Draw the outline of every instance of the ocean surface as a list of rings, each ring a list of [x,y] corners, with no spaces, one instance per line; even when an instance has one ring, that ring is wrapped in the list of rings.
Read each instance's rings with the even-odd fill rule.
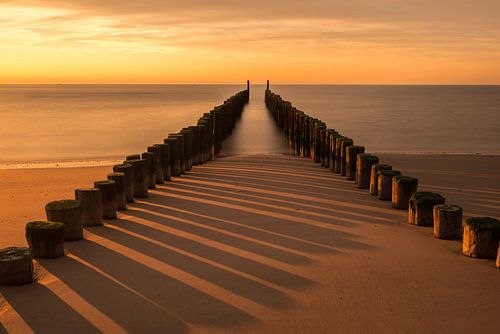
[[[120,158],[128,154],[142,152],[147,145],[161,142],[168,133],[177,132],[180,128],[196,123],[197,119],[237,91],[244,89],[245,85],[0,85],[0,163],[79,160],[86,161]],[[332,128],[362,144],[371,152],[426,153],[465,153],[500,154],[500,86],[408,86],[346,85],[272,85],[271,89],[303,111],[324,121]],[[260,100],[250,115],[241,119],[250,127],[272,132],[274,128],[261,125],[271,120],[258,114],[265,111],[261,102],[264,85],[254,85],[251,98]],[[253,137],[250,144],[244,135],[236,147],[259,146],[259,153],[265,151],[271,137],[263,135]],[[231,141],[238,141],[238,127]]]

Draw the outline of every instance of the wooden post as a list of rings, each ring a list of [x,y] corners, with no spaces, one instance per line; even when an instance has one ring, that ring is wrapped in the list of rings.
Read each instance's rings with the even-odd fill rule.
[[[489,258],[493,259],[497,257],[500,238],[500,221],[494,218],[488,217],[473,217],[466,219],[463,231],[463,245],[462,250],[464,255],[479,258]]]
[[[371,169],[373,165],[378,164],[379,160],[377,156],[361,153],[363,154],[358,154],[356,164],[356,180],[357,188],[362,189],[369,189],[370,183]]]
[[[381,170],[392,170],[392,166],[391,165],[383,164],[376,164],[372,166],[370,174],[370,179],[369,194],[372,195],[378,195],[378,171]]]
[[[398,171],[394,170],[379,170],[378,173],[378,199],[381,200],[387,201],[392,199],[392,191],[393,177],[402,174]]]
[[[134,183],[134,197],[139,198],[148,198],[148,187],[146,173],[146,161],[142,159],[139,160],[130,160],[124,161],[124,163],[132,165],[133,169]]]
[[[102,225],[102,204],[101,193],[100,189],[94,188],[89,188],[85,189],[75,189],[75,198],[80,204],[81,208],[82,226],[98,226]]]
[[[125,179],[126,199],[126,203],[133,203],[134,201],[134,181],[133,166],[130,164],[126,163],[122,164],[113,166],[113,172],[117,173],[121,173],[125,174]]]
[[[169,137],[164,139],[164,142],[168,144],[169,146],[169,154],[171,166],[171,175],[174,176],[180,176],[181,174],[180,160],[179,151],[179,140],[177,137],[169,136]]]
[[[49,202],[45,207],[46,215],[48,221],[59,222],[64,225],[64,241],[70,241],[81,240],[83,237],[83,226],[82,221],[81,206],[79,202],[75,200],[68,199],[66,200],[62,200]]]
[[[334,173],[339,174],[341,174],[341,160],[342,144],[343,140],[348,139],[345,137],[339,136],[341,137],[337,137],[335,143],[335,154],[334,169]]]
[[[115,181],[111,180],[104,180],[100,181],[94,181],[94,187],[101,190],[101,199],[103,211],[103,219],[116,219],[117,215],[116,216],[117,202],[117,195]]]
[[[250,90],[250,82],[251,81],[247,80],[247,91],[249,94]]]
[[[193,163],[193,133],[192,129],[186,128],[182,128],[181,132],[184,137],[185,141],[185,171],[189,171],[192,169]]]
[[[107,179],[115,182],[116,198],[116,209],[119,210],[125,210],[127,209],[126,202],[126,186],[125,182],[126,178],[124,173],[118,173],[111,173],[107,175]]]
[[[411,196],[409,200],[408,215],[408,223],[419,226],[433,226],[434,222],[433,217],[433,209],[435,205],[444,204],[446,199],[439,194],[431,192],[414,192]]]
[[[435,205],[433,209],[434,235],[435,238],[444,239],[458,239],[462,237],[463,230],[462,225],[462,208],[455,205],[451,205],[441,204],[439,205]]]
[[[178,139],[179,151],[179,159],[180,171],[181,175],[185,174],[186,170],[185,155],[185,142],[184,137],[181,133],[177,133],[175,134],[170,134],[169,137],[174,137]]]
[[[169,146],[166,142],[162,144],[155,144],[152,146],[158,147],[160,151],[160,161],[162,166],[163,178],[164,181],[170,181],[171,179],[171,167],[169,151]]]
[[[362,146],[352,145],[347,147],[346,148],[346,172],[347,180],[354,181],[356,180],[356,172],[357,156],[365,151],[365,148]]]
[[[269,91],[270,89],[270,84],[268,79],[267,81],[266,90]]]
[[[9,247],[7,248],[0,249],[0,285],[21,285],[33,282],[33,268],[32,253],[30,249],[25,247]]]
[[[398,209],[408,209],[409,205],[409,200],[413,193],[417,192],[418,184],[418,179],[408,176],[398,175],[394,177],[392,183],[392,207]]]
[[[340,168],[340,172],[341,176],[346,176],[346,171],[347,173],[346,166],[346,162],[347,158],[346,157],[347,151],[347,147],[352,146],[353,144],[353,140],[348,138],[344,138],[341,142],[341,151]]]
[[[33,258],[56,258],[64,256],[64,225],[58,222],[40,221],[33,221],[28,223],[25,228],[27,242],[32,251]]]
[[[164,182],[164,177],[163,166],[161,160],[161,150],[159,146],[155,145],[147,147],[147,151],[153,154],[153,158],[155,175],[155,180],[156,184],[163,184]]]
[[[142,157],[146,162],[146,176],[148,187],[148,189],[155,189],[156,181],[156,174],[154,157],[153,153],[149,152],[144,152],[143,154],[142,152]]]

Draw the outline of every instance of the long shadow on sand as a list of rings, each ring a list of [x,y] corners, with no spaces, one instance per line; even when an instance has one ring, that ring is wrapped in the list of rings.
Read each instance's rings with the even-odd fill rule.
[[[19,315],[32,330],[36,333],[49,333],[53,332],[55,323],[60,333],[69,333],[73,332],[84,333],[99,333],[100,331],[74,309],[48,288],[42,284],[35,283],[25,286],[21,290],[17,287],[0,287],[0,292]],[[50,261],[53,265],[60,266],[62,261]]]

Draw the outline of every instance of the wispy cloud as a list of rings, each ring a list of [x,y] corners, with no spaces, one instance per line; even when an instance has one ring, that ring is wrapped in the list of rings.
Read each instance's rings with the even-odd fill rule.
[[[352,66],[373,59],[385,59],[390,62],[396,57],[415,59],[415,63],[434,58],[446,58],[458,64],[461,60],[468,64],[490,62],[493,69],[500,69],[500,5],[498,1],[483,0],[474,2],[449,0],[435,1],[422,0],[410,1],[395,0],[319,1],[268,1],[256,0],[251,2],[186,0],[182,1],[103,1],[21,0],[17,1],[0,1],[0,50],[12,53],[40,52],[46,55],[51,52],[92,52],[95,57],[101,56],[103,61],[109,61],[116,52],[149,55],[165,55],[166,64],[170,54],[179,58],[197,55],[201,60],[212,57],[240,57],[248,59],[252,57],[267,57],[267,63],[286,60],[300,66],[300,59],[326,62],[337,61]]]

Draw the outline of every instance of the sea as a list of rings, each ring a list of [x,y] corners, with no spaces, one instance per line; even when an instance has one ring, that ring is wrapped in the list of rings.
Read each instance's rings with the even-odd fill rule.
[[[238,91],[245,89],[247,85],[179,85],[0,85],[0,168],[30,166],[42,163],[98,164],[134,153],[142,152],[146,146],[161,142],[166,135],[196,122],[199,117]],[[302,111],[326,122],[328,126],[364,145],[371,152],[415,154],[479,154],[500,155],[500,86],[428,85],[292,85],[272,84],[271,89]],[[242,117],[240,128],[248,127],[268,132],[278,130],[266,123],[271,121],[262,102],[265,85],[252,85],[249,117]],[[250,143],[245,135],[237,145],[243,153],[252,153],[252,147],[259,147],[259,153],[275,151],[274,136],[254,135]],[[234,131],[232,142],[239,142],[238,127]]]

